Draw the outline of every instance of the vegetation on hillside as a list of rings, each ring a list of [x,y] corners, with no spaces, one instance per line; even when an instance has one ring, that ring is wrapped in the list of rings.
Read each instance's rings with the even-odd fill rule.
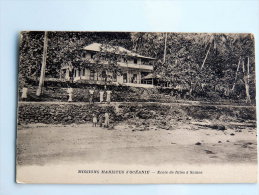
[[[140,32],[136,33],[120,32],[48,32],[47,41],[47,53],[46,76],[58,78],[60,74],[60,68],[66,64],[71,63],[76,67],[90,67],[101,70],[111,70],[116,73],[120,71],[117,65],[116,48],[113,53],[106,52],[107,45],[113,47],[120,46],[144,55],[156,58],[154,69],[156,75],[160,75],[163,79],[172,83],[173,87],[182,90],[188,91],[189,96],[194,98],[199,96],[229,99],[243,99],[249,102],[255,99],[255,64],[254,39],[251,34],[218,34],[196,33],[150,33]],[[19,77],[20,85],[22,87],[27,78],[39,79],[42,62],[44,32],[24,32],[21,34],[20,47],[20,56]],[[103,52],[95,56],[95,65],[82,59],[82,48],[94,42],[103,44]],[[109,58],[110,60],[106,66],[101,66],[99,62],[104,58]],[[125,55],[122,52],[118,55]]]

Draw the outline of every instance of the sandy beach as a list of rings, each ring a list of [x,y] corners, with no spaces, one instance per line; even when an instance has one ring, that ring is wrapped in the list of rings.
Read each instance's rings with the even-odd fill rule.
[[[189,122],[189,124],[181,123],[175,124],[170,130],[160,129],[155,126],[149,126],[148,128],[140,129],[125,123],[119,124],[112,129],[106,129],[99,127],[94,127],[90,124],[55,125],[35,124],[24,125],[18,127],[17,156],[17,161],[19,166],[34,165],[39,165],[83,162],[96,163],[137,164],[141,165],[148,164],[152,165],[163,164],[179,164],[183,163],[192,164],[238,163],[256,163],[257,159],[256,129],[251,126],[241,126],[237,123],[230,123],[226,124],[226,130],[218,130],[202,126],[206,121],[201,122]]]

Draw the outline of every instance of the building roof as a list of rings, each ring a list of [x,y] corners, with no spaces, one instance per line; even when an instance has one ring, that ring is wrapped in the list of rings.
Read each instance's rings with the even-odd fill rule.
[[[142,80],[147,79],[158,79],[160,81],[167,82],[171,80],[165,78],[158,74],[150,73],[149,74],[143,77]]]
[[[119,46],[113,46],[112,48],[112,46],[108,48],[107,49],[108,52],[113,52],[115,49],[115,47],[117,51],[116,52],[117,54],[122,53],[124,53],[129,56],[143,58],[150,59],[154,60],[155,58],[144,56],[141,55],[131,51]],[[102,44],[98,43],[93,43],[83,48],[85,50],[89,51],[93,51],[100,52],[101,50]]]
[[[66,63],[64,63],[61,65],[61,69],[68,69],[68,67],[71,71],[72,70],[72,66],[73,67],[71,62],[70,61]]]

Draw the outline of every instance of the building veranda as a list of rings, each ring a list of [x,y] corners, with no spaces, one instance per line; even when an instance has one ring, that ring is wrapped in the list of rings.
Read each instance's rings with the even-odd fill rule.
[[[104,52],[102,48],[102,44],[96,43],[92,43],[82,49],[81,53],[83,62],[84,60],[91,67],[74,67],[72,63],[68,63],[61,68],[60,78],[69,81],[85,81],[91,83],[103,85],[108,83],[114,85],[122,85],[126,86],[139,87],[150,88],[154,87],[154,79],[147,76],[152,74],[154,70],[154,66],[155,58],[144,56],[128,50],[120,46],[116,47],[110,47]],[[100,69],[96,68],[96,65],[103,66],[108,65],[109,61],[110,61],[109,57],[105,59],[100,59],[96,60],[96,56],[100,56],[100,53],[105,53],[103,52],[113,53],[115,57],[115,62],[117,67],[113,70],[105,70],[101,67]]]

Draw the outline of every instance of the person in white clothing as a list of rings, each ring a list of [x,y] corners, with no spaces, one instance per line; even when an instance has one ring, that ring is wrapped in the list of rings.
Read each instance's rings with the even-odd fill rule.
[[[94,90],[95,92],[94,88],[93,88],[89,90],[89,95],[90,95],[89,99],[89,103],[92,104],[94,103]]]
[[[97,123],[97,118],[96,114],[93,114],[93,127],[96,127]]]
[[[22,93],[21,98],[22,101],[26,101],[28,96],[27,97],[28,91],[27,85],[26,87],[25,85],[22,89]]]
[[[100,103],[104,102],[103,101],[104,91],[102,90],[98,93],[100,93]]]
[[[106,92],[107,95],[107,99],[106,100],[108,104],[111,102],[111,95],[112,91],[108,90]]]
[[[108,128],[109,126],[109,114],[107,111],[104,115],[105,120],[104,123],[104,127]]]
[[[67,90],[68,96],[68,102],[72,102],[72,100],[73,88],[69,87]]]

